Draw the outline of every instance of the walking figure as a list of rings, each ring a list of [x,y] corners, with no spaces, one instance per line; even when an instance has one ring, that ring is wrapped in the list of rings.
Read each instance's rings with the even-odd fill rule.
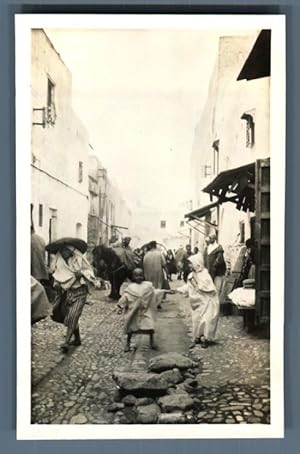
[[[216,288],[206,268],[204,268],[203,259],[201,254],[190,256],[189,261],[190,273],[187,279],[187,283],[183,286],[176,289],[176,291],[189,296],[192,313],[192,333],[193,341],[191,347],[192,349],[198,342],[202,348],[207,348],[210,341],[214,340],[216,330],[219,317],[220,307],[219,300]]]
[[[155,289],[152,283],[144,280],[143,270],[138,268],[133,270],[132,277],[133,282],[127,287],[119,301],[118,305],[120,312],[124,314],[124,332],[127,336],[127,341],[124,351],[126,352],[130,351],[131,345],[131,339],[134,334],[149,334],[150,349],[158,349],[154,341],[155,325],[155,318],[157,306],[164,295],[168,291],[164,290]]]
[[[54,283],[57,293],[54,303],[52,317],[54,321],[62,323],[67,327],[67,331],[64,344],[60,348],[66,353],[70,345],[81,346],[81,340],[79,326],[79,319],[86,301],[90,286],[93,285],[98,288],[100,286],[96,280],[90,265],[81,252],[72,245],[64,245],[56,252],[53,275]],[[71,343],[72,336],[74,336],[74,341]]]

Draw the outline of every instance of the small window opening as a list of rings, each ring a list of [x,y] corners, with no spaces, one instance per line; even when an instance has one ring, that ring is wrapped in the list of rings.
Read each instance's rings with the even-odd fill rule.
[[[82,183],[83,179],[83,162],[80,161],[79,163],[78,172],[78,182],[81,183]]]
[[[39,227],[42,227],[43,225],[43,205],[41,204],[39,204]]]
[[[255,125],[254,120],[252,115],[245,113],[244,113],[241,118],[241,119],[246,121],[246,146],[247,148],[251,148],[254,146],[255,142]]]

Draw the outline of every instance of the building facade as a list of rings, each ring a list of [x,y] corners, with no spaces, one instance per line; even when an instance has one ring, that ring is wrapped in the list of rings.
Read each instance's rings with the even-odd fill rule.
[[[89,183],[90,205],[88,220],[88,243],[90,249],[99,244],[103,244],[108,245],[111,238],[115,235],[121,237],[131,235],[132,227],[132,214],[125,201],[117,185],[113,183],[106,170],[95,153],[89,153]]]
[[[36,232],[42,236],[47,243],[60,237],[69,236],[77,237],[87,240],[87,224],[89,207],[88,174],[88,161],[89,143],[87,131],[72,109],[72,75],[64,63],[43,29],[33,29],[32,34],[31,96],[32,116],[32,126],[31,147],[32,151],[31,172],[31,207],[32,223]]]
[[[259,159],[270,157],[269,140],[269,93],[270,77],[264,77],[248,80],[237,80],[242,67],[259,35],[258,32],[248,36],[232,36],[220,38],[218,55],[211,79],[206,103],[200,120],[196,128],[192,155],[193,207],[199,207],[206,206],[214,201],[203,190],[216,176],[225,171],[252,163]],[[192,242],[202,249],[204,244],[203,240],[211,228],[215,228],[218,234],[218,241],[223,245],[228,261],[233,264],[242,244],[251,237],[254,223],[254,214],[249,211],[237,210],[234,203],[223,203],[204,211],[201,215],[202,226],[193,229]]]
[[[184,213],[191,208],[191,201],[179,205],[177,209],[167,210],[157,210],[153,208],[138,208],[135,212],[135,230],[136,232],[135,241],[137,248],[152,240],[155,240],[166,248],[174,250],[178,249],[182,245],[190,244],[191,240],[191,229],[187,224],[184,218]]]

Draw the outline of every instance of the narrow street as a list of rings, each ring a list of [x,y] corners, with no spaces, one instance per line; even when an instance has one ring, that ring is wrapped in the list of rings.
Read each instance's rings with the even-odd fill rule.
[[[189,354],[192,360],[199,362],[199,372],[196,377],[188,372],[185,377],[196,378],[199,383],[197,395],[193,394],[194,406],[189,421],[196,423],[270,423],[269,366],[269,341],[251,336],[243,331],[241,317],[220,317],[216,343],[205,350],[198,346],[189,353],[190,335],[190,313],[189,300],[179,295],[168,296],[161,311],[157,315],[157,332],[156,341],[159,348],[156,352],[149,349],[147,336],[139,336],[136,340],[136,352],[123,353],[124,341],[122,333],[122,317],[117,313],[115,304],[105,301],[106,292],[96,290],[91,296],[81,318],[82,346],[73,349],[66,356],[60,353],[59,347],[63,340],[64,327],[49,320],[45,320],[32,327],[32,423],[43,424],[59,424],[63,423],[80,424],[88,423],[99,424],[132,422],[117,412],[117,416],[111,408],[116,396],[116,386],[112,376],[115,371],[146,371],[150,358],[164,353],[175,352],[185,355]],[[118,403],[115,410],[123,408],[124,403]],[[176,387],[183,390],[184,382]],[[172,287],[178,286],[178,282],[173,282]]]

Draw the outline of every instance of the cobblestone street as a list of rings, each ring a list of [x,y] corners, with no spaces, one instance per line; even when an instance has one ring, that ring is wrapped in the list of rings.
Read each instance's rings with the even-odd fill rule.
[[[185,422],[198,423],[270,423],[269,378],[269,341],[248,335],[243,329],[241,316],[220,317],[216,343],[205,350],[198,346],[189,353],[190,335],[190,309],[188,299],[177,295],[168,296],[157,316],[157,342],[159,350],[155,352],[149,349],[147,336],[139,336],[136,340],[136,352],[123,353],[124,341],[122,330],[122,317],[116,312],[116,305],[105,300],[106,292],[95,291],[84,309],[80,322],[82,335],[82,346],[71,349],[67,355],[60,353],[59,345],[63,342],[64,327],[49,320],[41,321],[32,328],[32,423],[45,424],[85,424],[129,423],[133,420],[121,410],[126,406],[116,396],[116,385],[112,377],[115,370],[140,371],[147,370],[148,361],[154,356],[172,352],[190,355],[191,359],[200,363],[198,374],[186,372],[184,382],[167,391],[170,394],[181,389],[185,394],[189,385],[188,380],[198,380],[199,386],[192,392],[193,406],[185,415]]]

